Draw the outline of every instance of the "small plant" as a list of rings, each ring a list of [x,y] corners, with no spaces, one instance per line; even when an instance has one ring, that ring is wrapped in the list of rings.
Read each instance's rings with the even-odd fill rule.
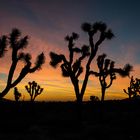
[[[90,101],[93,102],[99,101],[99,98],[96,96],[90,96]]]
[[[25,88],[29,94],[31,98],[32,103],[38,95],[39,95],[43,92],[43,88],[39,87],[41,86],[39,85],[34,81],[32,82],[28,82],[28,85],[25,86]]]
[[[134,81],[133,75],[131,78],[129,87],[126,89],[128,90],[124,89],[122,90],[128,95],[130,100],[133,98],[135,98],[139,93],[140,95],[140,79],[136,78]]]
[[[15,101],[18,102],[21,96],[21,93],[19,92],[17,87],[14,88],[14,93]]]

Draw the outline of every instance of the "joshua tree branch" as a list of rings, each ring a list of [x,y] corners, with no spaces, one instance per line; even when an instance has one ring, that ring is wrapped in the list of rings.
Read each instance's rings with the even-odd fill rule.
[[[11,82],[11,87],[15,87],[19,82],[21,82],[22,79],[29,73],[30,65],[28,65],[24,66],[24,67],[20,73],[18,78],[12,83]]]
[[[90,70],[89,75],[94,75],[98,77],[99,75],[100,77],[100,73],[92,71],[91,72]]]
[[[108,88],[112,85],[113,81],[113,80],[110,75],[110,83],[105,87]]]

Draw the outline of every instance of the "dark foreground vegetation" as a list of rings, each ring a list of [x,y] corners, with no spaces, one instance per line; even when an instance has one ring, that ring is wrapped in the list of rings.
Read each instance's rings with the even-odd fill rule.
[[[0,119],[1,117],[0,126],[0,139],[3,140],[36,140],[105,140],[139,140],[140,138],[139,132],[140,124],[140,101],[136,101],[132,100],[132,101],[123,100],[121,101],[114,101],[96,102],[90,103],[92,102],[84,102],[82,106],[80,106],[73,102],[52,102],[48,103],[44,102],[24,102],[0,101]]]

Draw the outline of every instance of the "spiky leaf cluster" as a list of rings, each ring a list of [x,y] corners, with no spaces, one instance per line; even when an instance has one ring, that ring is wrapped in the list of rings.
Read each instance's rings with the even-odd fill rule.
[[[73,32],[71,36],[67,35],[65,38],[66,41],[75,40],[76,40],[80,37],[79,36],[77,33]]]
[[[18,54],[18,59],[24,61],[26,63],[30,61],[31,59],[31,55],[28,53],[26,53],[26,54],[22,52]]]
[[[50,65],[54,67],[56,67],[62,60],[62,59],[61,55],[59,55],[53,52],[50,52],[50,59],[51,57]]]
[[[129,76],[131,71],[133,70],[133,66],[129,65],[131,64],[126,64],[123,69],[119,71],[118,69],[118,72],[122,77]]]
[[[28,36],[26,36],[22,38],[21,37],[21,31],[19,29],[15,28],[16,29],[13,29],[10,35],[9,39],[10,47],[16,49],[16,50],[23,49],[26,47],[27,47],[28,43]]]
[[[83,30],[83,31],[87,32],[91,35],[93,36],[96,32],[97,34],[97,31],[101,32],[101,38],[104,39],[111,39],[115,36],[114,35],[111,30],[112,29],[107,29],[107,25],[105,23],[101,22],[96,22],[93,24],[87,23],[83,23],[81,27]]]
[[[36,69],[41,69],[41,67],[45,62],[45,58],[44,53],[42,53],[38,55],[36,59],[35,65]]]

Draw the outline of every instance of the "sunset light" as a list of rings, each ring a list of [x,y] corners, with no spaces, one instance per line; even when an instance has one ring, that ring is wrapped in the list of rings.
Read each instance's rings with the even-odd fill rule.
[[[45,56],[45,64],[43,64],[40,70],[26,75],[21,82],[16,85],[22,96],[19,100],[29,100],[30,96],[25,89],[25,85],[29,82],[36,81],[40,86],[44,88],[42,94],[37,97],[36,100],[41,101],[74,101],[76,100],[74,88],[69,77],[63,77],[61,71],[60,64],[57,68],[53,68],[50,64],[51,59],[49,55],[51,51],[60,54],[64,54],[68,59],[69,55],[68,44],[64,39],[66,35],[71,35],[72,31],[79,34],[79,39],[74,42],[76,47],[81,48],[84,44],[89,45],[88,38],[88,34],[84,33],[81,28],[82,23],[87,22],[93,24],[101,21],[107,24],[107,28],[111,29],[115,37],[110,40],[103,41],[99,48],[95,58],[91,64],[91,69],[98,71],[96,61],[98,56],[104,53],[107,54],[107,58],[115,62],[115,67],[119,68],[123,68],[125,64],[129,64],[133,66],[133,71],[130,72],[130,75],[123,78],[117,74],[112,86],[106,90],[105,100],[108,99],[124,99],[128,97],[122,90],[125,89],[129,86],[130,78],[132,75],[136,78],[140,78],[140,59],[139,55],[140,51],[140,35],[139,26],[140,22],[138,18],[139,16],[139,2],[132,3],[128,0],[127,3],[118,1],[110,1],[107,3],[104,1],[79,0],[73,1],[39,0],[41,1],[26,0],[22,1],[14,0],[9,1],[7,0],[2,0],[0,7],[1,10],[0,15],[0,35],[9,35],[14,27],[21,31],[23,37],[27,35],[29,36],[28,42],[28,46],[21,51],[31,54],[32,58],[31,62],[33,67],[38,55],[43,52]],[[0,92],[2,92],[6,85],[11,62],[11,50],[8,46],[6,53],[0,60]],[[83,100],[90,100],[90,96],[96,96],[101,98],[101,88],[98,77],[90,76],[88,81]],[[15,71],[13,79],[17,78],[25,62],[19,62]],[[10,99],[14,100],[14,88],[11,88],[4,98]],[[84,79],[84,74],[80,75],[80,89]],[[85,67],[87,60],[87,58],[82,63]],[[86,69],[84,68],[84,73]],[[97,34],[96,38],[98,38]]]

